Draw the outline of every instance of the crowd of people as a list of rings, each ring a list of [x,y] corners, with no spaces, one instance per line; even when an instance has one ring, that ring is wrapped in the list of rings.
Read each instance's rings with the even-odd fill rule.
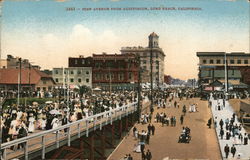
[[[113,109],[136,101],[136,94],[133,92],[129,92],[126,91],[122,92],[118,92],[114,93],[104,92],[88,95],[84,95],[81,99],[79,95],[69,99],[69,102],[65,101],[61,101],[49,102],[43,105],[41,105],[35,102],[33,104],[25,106],[23,105],[16,106],[18,105],[8,106],[3,110],[3,114],[1,122],[1,126],[3,137],[3,143],[10,141],[15,139],[24,137],[35,132],[39,132],[39,130],[47,130],[56,128],[59,126],[82,119],[82,118],[90,116],[95,114]]]

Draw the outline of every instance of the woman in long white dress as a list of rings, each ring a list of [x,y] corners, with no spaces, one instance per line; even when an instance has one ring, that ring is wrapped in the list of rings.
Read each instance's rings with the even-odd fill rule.
[[[33,113],[29,119],[29,123],[28,130],[29,133],[33,133],[35,129],[35,124],[34,126],[35,118],[34,120]]]
[[[59,125],[59,120],[56,116],[52,121],[51,123],[52,127],[52,129],[54,129],[58,127]],[[57,132],[52,132],[55,133]]]

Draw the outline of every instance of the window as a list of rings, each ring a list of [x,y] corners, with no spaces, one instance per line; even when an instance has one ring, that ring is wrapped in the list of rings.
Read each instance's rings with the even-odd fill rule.
[[[156,66],[156,69],[159,69],[159,66]]]
[[[77,66],[77,59],[75,59],[75,63]]]
[[[74,74],[74,71],[71,71],[70,74]]]
[[[56,77],[55,82],[59,83],[57,82],[59,81],[58,78],[57,79]]]
[[[46,91],[46,87],[43,87],[43,91]]]
[[[241,60],[237,60],[237,64],[241,64]]]
[[[86,83],[89,83],[89,79],[86,79]]]
[[[148,62],[145,60],[143,60],[143,64],[146,64]]]
[[[58,70],[55,70],[55,74],[58,74]]]
[[[214,62],[212,58],[210,61],[210,64],[213,64]]]
[[[244,60],[244,64],[248,64],[248,60]]]
[[[46,84],[46,81],[44,79],[43,84]]]
[[[81,71],[76,72],[79,74],[81,74]]]
[[[217,59],[216,63],[219,64],[221,63],[221,60],[219,59]]]
[[[71,77],[70,82],[74,82],[74,79],[72,78]]]
[[[37,87],[37,90],[40,91],[40,87]]]
[[[206,60],[201,61],[204,63],[202,64],[206,64]]]
[[[132,73],[129,73],[129,79],[132,79]]]
[[[81,78],[80,79],[79,77],[78,82],[81,83]]]
[[[146,70],[148,68],[145,66],[143,66],[143,69]]]
[[[85,64],[85,60],[83,58],[82,60],[82,64]]]
[[[89,73],[89,71],[86,71],[87,76]]]
[[[234,64],[234,60],[231,59],[230,62],[230,64]]]
[[[66,71],[64,71],[64,74],[66,74]]]

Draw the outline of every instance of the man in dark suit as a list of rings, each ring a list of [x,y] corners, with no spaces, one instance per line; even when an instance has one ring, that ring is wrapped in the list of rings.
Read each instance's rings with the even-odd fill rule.
[[[147,149],[146,156],[146,160],[151,160],[152,159],[152,155],[150,151],[148,150]]]
[[[227,159],[228,157],[230,148],[229,147],[227,143],[225,147],[224,146],[224,150],[226,157]]]
[[[231,148],[231,152],[234,158],[236,151],[236,147],[233,145]]]
[[[62,120],[62,125],[64,125],[68,123],[68,119],[65,115]],[[64,132],[67,133],[67,128],[66,129],[65,127]]]

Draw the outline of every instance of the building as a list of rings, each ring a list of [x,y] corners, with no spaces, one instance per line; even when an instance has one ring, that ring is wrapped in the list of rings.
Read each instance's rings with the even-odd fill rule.
[[[93,77],[92,79],[93,87],[98,87],[104,90],[110,91],[111,90],[134,90],[136,86],[135,84],[138,82],[138,74],[139,64],[136,55],[132,54],[108,54],[105,53],[101,54],[93,54]]]
[[[45,91],[52,90],[55,84],[55,83],[51,76],[48,75],[36,69],[30,68],[32,69],[25,68],[19,69],[13,68],[9,68],[11,69],[0,69],[0,88],[3,90],[17,90],[18,88],[18,86],[20,74],[21,72],[21,79],[20,84],[21,90],[41,90]]]
[[[172,83],[172,79],[174,79],[169,75],[164,75],[164,83],[170,85]]]
[[[154,32],[149,35],[148,47],[140,47],[142,46],[136,47],[122,47],[121,50],[121,54],[132,54],[139,55],[140,57],[140,61],[141,61],[140,65],[143,71],[142,72],[142,82],[146,83],[147,82],[151,82],[150,76],[151,70],[151,63],[150,58],[151,60],[151,51],[152,53],[152,63],[153,67],[152,71],[153,75],[153,83],[155,83],[162,84],[164,81],[164,61],[165,55],[163,51],[159,46],[159,36],[155,33]]]
[[[20,60],[21,62],[21,68],[33,68],[39,70],[41,69],[41,67],[37,65],[32,65],[31,62],[30,63],[28,59],[23,59],[19,57],[15,57],[11,55],[7,55],[7,59],[1,59],[0,62],[0,68],[9,68],[7,69],[16,68],[20,68]]]
[[[231,53],[219,52],[197,52],[197,56],[199,57],[199,76],[198,83],[202,90],[214,90],[214,87],[212,86],[213,82],[218,81],[216,82],[217,86],[220,82],[224,87],[225,81],[225,73],[227,73],[228,84],[228,88],[234,90],[243,89],[247,89],[247,88],[250,84],[250,54],[248,53],[236,52]],[[227,72],[225,72],[225,58],[227,63]],[[223,89],[221,86],[221,90]]]
[[[57,84],[57,86],[70,85],[70,87],[71,89],[76,88],[83,85],[87,86],[91,88],[92,86],[92,68],[90,67],[70,67],[68,68],[54,68],[53,67],[52,76],[54,80]]]
[[[86,57],[86,58],[82,55],[78,56],[80,57],[69,57],[68,62],[68,67],[92,67],[93,62],[93,58],[91,57]]]

